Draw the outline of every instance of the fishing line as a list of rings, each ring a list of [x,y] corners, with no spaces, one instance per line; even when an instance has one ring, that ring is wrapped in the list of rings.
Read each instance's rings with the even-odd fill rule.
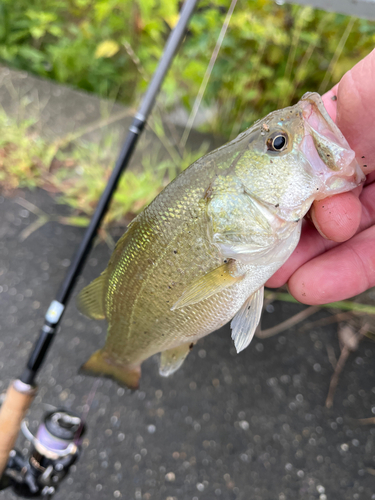
[[[87,401],[83,408],[81,415],[81,422],[79,428],[78,428],[73,441],[77,444],[80,442],[80,438],[84,429],[86,421],[95,397],[97,391],[102,382],[101,379],[96,379],[93,383],[90,391],[87,397]]]
[[[191,131],[193,125],[205,91],[214,66],[223,41],[231,19],[234,9],[237,3],[237,0],[232,0],[231,4],[229,8],[222,27],[213,52],[208,66],[207,67],[206,71],[199,90],[185,128],[184,132],[180,141],[180,147],[184,148]]]

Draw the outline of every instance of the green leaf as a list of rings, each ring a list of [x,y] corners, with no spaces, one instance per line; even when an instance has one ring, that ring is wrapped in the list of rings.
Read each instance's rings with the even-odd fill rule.
[[[120,48],[118,43],[113,40],[105,40],[98,45],[95,51],[95,58],[108,58],[112,57],[118,52]]]

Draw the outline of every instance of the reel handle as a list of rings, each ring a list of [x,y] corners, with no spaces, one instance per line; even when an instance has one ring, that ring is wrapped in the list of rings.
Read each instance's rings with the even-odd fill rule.
[[[8,463],[9,454],[14,447],[21,425],[22,421],[36,394],[36,387],[24,383],[19,380],[16,380],[10,383],[8,390],[6,394],[6,398],[0,409],[0,477],[1,477]]]

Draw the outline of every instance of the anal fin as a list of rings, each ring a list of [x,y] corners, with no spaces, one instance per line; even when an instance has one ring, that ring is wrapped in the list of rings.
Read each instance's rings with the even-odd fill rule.
[[[80,312],[90,318],[95,319],[105,319],[104,302],[104,288],[106,276],[106,271],[104,271],[99,277],[94,280],[80,292],[77,298],[77,306]]]
[[[180,368],[189,352],[193,346],[193,342],[188,344],[184,344],[177,347],[162,352],[160,358],[159,374],[162,376],[167,377],[172,374]]]
[[[250,344],[260,320],[262,310],[264,294],[264,287],[261,287],[246,300],[231,322],[232,336],[238,354]]]
[[[220,292],[226,288],[231,286],[243,278],[243,276],[233,277],[229,272],[234,269],[235,263],[234,259],[214,269],[202,277],[194,281],[183,293],[177,302],[172,306],[171,310],[173,310],[195,304],[208,298]]]
[[[114,379],[121,384],[133,389],[137,389],[139,385],[139,381],[141,373],[141,369],[140,365],[137,365],[130,367],[118,364],[107,355],[103,349],[102,349],[95,352],[83,366],[82,366],[80,371],[89,375],[104,376]]]

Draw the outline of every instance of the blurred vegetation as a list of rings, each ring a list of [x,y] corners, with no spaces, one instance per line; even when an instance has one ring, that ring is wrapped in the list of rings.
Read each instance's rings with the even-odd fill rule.
[[[105,134],[99,144],[80,140],[77,133],[58,139],[51,143],[42,138],[37,131],[36,120],[31,119],[18,122],[0,111],[0,190],[4,193],[14,193],[19,188],[33,188],[37,187],[58,195],[57,201],[69,205],[73,210],[73,215],[63,222],[75,225],[88,225],[88,219],[83,214],[91,216],[110,176],[113,166],[113,150],[119,139],[113,132]],[[150,202],[177,174],[207,152],[207,143],[192,152],[187,149],[180,156],[177,149],[172,149],[169,157],[165,158],[160,154],[161,147],[149,148],[149,141],[144,137],[141,141],[141,167],[137,171],[127,170],[122,176],[105,219],[105,225],[114,222],[126,224]],[[156,135],[164,141],[166,136],[162,121],[154,116],[152,125]],[[159,160],[155,166],[155,157]]]
[[[210,130],[230,138],[269,111],[296,101],[305,91],[312,90],[323,92],[372,49],[375,41],[375,23],[364,20],[293,5],[278,5],[270,0],[239,0],[232,18],[204,97],[205,105],[215,105],[217,109],[216,119],[209,126]],[[177,21],[179,2],[170,0],[41,0],[34,2],[27,0],[0,0],[0,60],[13,67],[26,70],[48,78],[127,103],[136,101],[145,89],[162,53],[166,38]],[[182,103],[189,109],[193,103],[224,20],[230,0],[201,0],[191,22],[188,35],[163,86],[163,100],[167,108]]]
[[[375,42],[375,23],[294,5],[279,5],[270,0],[238,0],[204,96],[204,105],[215,110],[213,117],[203,128],[231,139],[254,121],[272,110],[295,102],[306,90],[323,92],[339,80],[348,69],[370,52]],[[98,0],[0,0],[0,62],[19,69],[132,105],[138,102],[156,67],[168,36],[178,19],[179,2],[171,0]],[[80,213],[91,214],[112,168],[109,152],[115,142],[109,137],[100,145],[75,143],[74,148],[67,146],[71,137],[48,145],[38,134],[32,121],[16,122],[0,114],[0,187],[8,191],[20,187],[39,187],[64,194],[60,198]],[[229,0],[201,0],[192,18],[187,36],[164,83],[160,101],[163,112],[182,105],[189,111],[192,107],[229,7]],[[153,113],[153,130],[169,153],[170,159],[154,163],[158,152],[142,149],[142,169],[136,173],[128,172],[124,175],[107,218],[107,222],[138,212],[183,168],[206,151],[204,147],[194,154],[169,140],[161,122]]]

